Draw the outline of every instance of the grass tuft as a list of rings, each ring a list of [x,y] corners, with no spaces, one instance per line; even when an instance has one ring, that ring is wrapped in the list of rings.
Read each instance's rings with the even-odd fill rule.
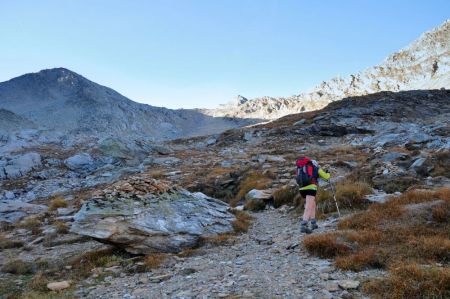
[[[239,186],[239,190],[236,196],[230,203],[231,206],[235,206],[237,205],[239,201],[241,201],[250,190],[255,189],[262,190],[267,188],[271,185],[273,180],[268,177],[267,176],[257,172],[250,172],[240,184]]]
[[[236,233],[242,233],[247,232],[250,227],[252,222],[255,218],[251,216],[245,212],[241,211],[234,211],[234,212],[236,219],[232,223],[233,228]]]
[[[57,221],[53,223],[53,225],[56,229],[56,232],[60,234],[67,234],[69,232],[69,228],[68,224],[62,221]]]
[[[48,290],[47,285],[50,281],[44,272],[40,271],[36,273],[30,281],[29,280],[28,286],[31,290],[43,292],[47,292]]]
[[[56,197],[51,200],[51,201],[48,208],[50,211],[54,211],[58,209],[59,208],[64,208],[68,206],[68,203],[64,198],[60,197]]]
[[[391,268],[388,278],[381,279],[376,279],[364,284],[363,289],[366,293],[370,294],[375,298],[390,298],[394,299],[409,298],[450,298],[450,269],[432,266],[428,267],[415,264],[409,264]]]
[[[363,181],[350,181],[346,180],[336,184],[336,199],[341,210],[342,209],[359,209],[367,207],[368,202],[365,198],[365,196],[373,192],[371,186],[367,183]],[[318,211],[324,214],[330,213],[336,211],[336,206],[334,201],[333,194],[330,190],[322,189],[318,192],[316,200]]]
[[[244,205],[244,209],[246,210],[255,212],[264,210],[266,206],[266,203],[263,201],[265,200],[257,199],[247,199]]]
[[[32,273],[33,271],[32,263],[18,259],[7,262],[2,268],[2,272],[8,273],[21,275],[28,274]]]
[[[274,201],[274,207],[277,208],[281,207],[283,205],[291,205],[293,204],[296,197],[299,193],[298,187],[296,186],[284,186],[274,191],[273,195]]]
[[[0,233],[0,249],[6,249],[15,248],[19,248],[24,246],[24,242],[19,240],[13,240],[6,238],[2,235]]]
[[[306,236],[303,243],[306,249],[311,253],[323,258],[330,258],[334,257],[338,255],[342,255],[346,254],[350,251],[350,247],[342,242],[338,240],[338,235],[333,232],[327,233],[315,235]]]
[[[31,230],[38,229],[42,226],[42,222],[39,218],[31,216],[22,220],[17,226],[17,227]]]
[[[359,271],[369,268],[381,268],[385,267],[386,263],[386,255],[384,251],[371,248],[365,248],[363,249],[351,254],[342,256],[338,256],[336,259],[336,266],[344,270]]]
[[[154,254],[146,255],[144,258],[144,264],[146,269],[148,270],[157,268],[163,264],[167,257],[167,255],[163,253],[152,253]]]

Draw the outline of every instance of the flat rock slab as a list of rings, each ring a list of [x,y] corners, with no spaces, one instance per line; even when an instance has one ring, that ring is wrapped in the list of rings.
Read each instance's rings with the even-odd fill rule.
[[[357,289],[359,287],[360,283],[359,281],[353,280],[339,280],[338,283],[340,287],[346,290],[353,289]]]
[[[56,291],[62,290],[70,287],[70,282],[68,281],[63,281],[59,282],[52,282],[47,284],[47,287],[49,290]]]
[[[27,203],[21,201],[15,200],[0,200],[0,221],[4,221],[12,223],[16,222],[22,218],[28,215],[41,213],[47,211],[47,206]]]
[[[227,204],[200,193],[191,193],[186,190],[171,186],[167,183],[155,180],[144,175],[131,177],[125,181],[121,181],[104,190],[85,203],[75,216],[71,231],[75,233],[92,237],[103,241],[112,243],[134,254],[146,254],[154,252],[179,252],[187,248],[191,248],[197,245],[200,238],[233,231],[232,224],[235,218]]]

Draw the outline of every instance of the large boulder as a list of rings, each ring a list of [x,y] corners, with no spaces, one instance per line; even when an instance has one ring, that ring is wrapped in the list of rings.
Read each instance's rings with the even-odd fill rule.
[[[0,163],[0,174],[1,172],[0,178],[14,179],[21,177],[25,175],[34,169],[36,169],[42,166],[41,156],[38,153],[32,152],[12,157],[9,161],[2,160],[2,163]]]
[[[127,143],[122,140],[115,138],[107,138],[103,140],[102,140],[99,145],[98,147],[102,154],[115,158],[122,159],[132,159],[134,155],[134,150],[130,148],[130,146],[131,142],[127,142]]]
[[[102,241],[112,243],[134,254],[147,254],[153,252],[179,252],[186,248],[190,248],[196,246],[201,238],[232,231],[232,223],[235,219],[234,215],[229,212],[229,206],[223,202],[209,197],[201,193],[191,193],[181,188],[171,186],[166,182],[157,181],[146,175],[132,176],[125,181],[120,181],[101,191],[85,203],[75,216],[75,221],[71,228],[72,232],[92,237]]]
[[[74,171],[91,171],[95,169],[94,159],[87,153],[80,153],[70,157],[64,161],[64,164],[70,169]]]

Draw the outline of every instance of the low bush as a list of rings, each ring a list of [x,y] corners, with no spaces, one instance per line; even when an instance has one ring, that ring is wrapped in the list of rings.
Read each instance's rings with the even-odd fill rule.
[[[14,274],[24,275],[25,274],[29,274],[33,272],[33,268],[32,263],[18,259],[14,260],[12,260],[6,263],[2,268],[2,272]]]

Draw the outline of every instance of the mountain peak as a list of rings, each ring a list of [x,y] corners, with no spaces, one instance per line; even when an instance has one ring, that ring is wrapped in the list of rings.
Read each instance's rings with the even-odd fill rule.
[[[382,91],[396,91],[450,88],[450,18],[439,26],[424,33],[417,39],[401,50],[391,54],[380,64],[354,74],[346,76],[337,76],[321,83],[307,91],[287,98],[263,97],[242,101],[238,98],[234,105],[222,106],[215,110],[207,113],[216,116],[267,119],[274,119],[289,114],[305,111],[321,109],[331,102],[350,96],[361,96]]]

